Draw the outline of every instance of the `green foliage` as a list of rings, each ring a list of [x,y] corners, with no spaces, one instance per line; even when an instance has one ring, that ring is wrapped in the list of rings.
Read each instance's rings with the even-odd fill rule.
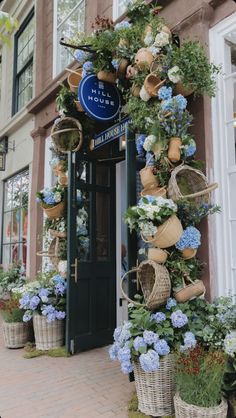
[[[46,355],[47,356],[56,358],[59,357],[70,357],[70,354],[67,352],[65,347],[61,347],[53,349],[47,350],[40,350],[35,348],[35,345],[30,344],[28,343],[25,348],[25,353],[23,357],[27,359],[35,358],[38,357]]]
[[[2,11],[0,11],[0,41],[1,41],[8,46],[11,46],[11,40],[10,36],[14,30],[15,29],[18,27],[18,23],[17,20],[9,16],[9,14]]]
[[[65,114],[65,116],[71,116],[76,113],[77,113],[75,102],[77,99],[76,93],[72,92],[71,92],[69,88],[62,84],[59,92],[56,99],[56,103],[58,112]]]
[[[24,312],[23,310],[19,308],[19,297],[15,295],[16,296],[11,296],[10,299],[5,300],[1,300],[0,305],[0,310],[3,320],[8,323],[23,322],[23,318]]]
[[[206,94],[211,97],[214,97],[216,93],[216,88],[215,75],[220,72],[220,68],[209,62],[203,47],[198,41],[187,41],[182,44],[180,48],[173,46],[172,49],[166,58],[166,63],[169,68],[176,66],[178,66],[180,70],[181,81],[186,88],[194,90],[195,95],[201,95]]]
[[[203,268],[203,264],[196,258],[192,258],[188,260],[183,259],[178,251],[174,250],[167,259],[165,265],[169,272],[173,291],[177,291],[183,288],[183,279],[187,284],[191,284],[190,280],[194,281],[200,278]]]
[[[91,44],[92,49],[97,52],[94,54],[93,64],[95,72],[98,72],[102,70],[111,71],[115,71],[111,63],[113,56],[114,51],[118,44],[118,38],[117,33],[113,30],[105,30],[99,32],[93,36],[88,39],[88,43]]]
[[[203,202],[199,202],[197,203],[193,200],[189,199],[181,199],[177,201],[178,209],[178,213],[177,211],[178,216],[181,221],[184,228],[188,227],[187,226],[199,224],[202,219],[209,215],[220,212],[220,207],[217,205],[209,203]]]
[[[227,398],[232,398],[236,399],[236,359],[233,357],[228,357],[227,360],[223,384],[223,389],[224,393]]]
[[[196,348],[187,353],[182,353],[177,356],[176,377],[176,384],[177,390],[182,400],[189,404],[195,405],[201,407],[214,407],[220,404],[222,397],[222,385],[225,366],[225,355],[220,351],[215,351],[205,352],[201,347],[196,347]]]
[[[140,133],[146,132],[148,127],[151,125],[151,130],[152,128],[153,122],[157,117],[158,112],[160,108],[160,104],[156,101],[152,99],[147,102],[140,100],[140,98],[130,95],[127,100],[126,109],[127,113],[131,116],[131,126]]]
[[[20,287],[25,284],[26,279],[24,269],[20,264],[12,264],[14,265],[10,266],[8,270],[0,270],[0,298],[4,296],[6,294],[12,291],[13,287],[14,288]]]

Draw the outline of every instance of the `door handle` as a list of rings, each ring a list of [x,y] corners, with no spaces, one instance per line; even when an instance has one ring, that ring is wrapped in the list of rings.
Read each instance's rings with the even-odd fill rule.
[[[70,267],[74,267],[75,271],[74,274],[71,274],[71,277],[74,277],[74,280],[76,284],[78,280],[78,259],[76,256],[75,261],[75,263],[70,265],[72,266]]]

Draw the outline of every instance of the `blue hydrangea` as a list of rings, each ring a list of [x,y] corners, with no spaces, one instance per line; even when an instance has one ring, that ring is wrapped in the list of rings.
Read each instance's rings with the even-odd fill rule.
[[[65,318],[66,314],[64,311],[56,311],[58,310],[55,311],[56,319],[61,320],[63,320]]]
[[[171,322],[173,327],[176,328],[181,328],[185,326],[188,322],[188,318],[187,317],[181,310],[176,310],[178,311],[174,311],[171,315]]]
[[[117,23],[114,28],[116,30],[114,31],[119,31],[123,29],[127,29],[131,27],[131,24],[127,21],[123,21],[118,23]]]
[[[29,304],[29,308],[32,310],[36,310],[40,302],[40,298],[37,296],[33,296],[30,300]]]
[[[157,322],[158,324],[166,320],[166,315],[164,313],[160,312],[156,312],[156,313],[151,315],[151,319]]]
[[[158,337],[159,339],[158,334],[157,334],[152,331],[145,330],[143,334],[143,338],[145,343],[149,345],[151,345],[155,343],[156,341],[157,343]]]
[[[172,103],[172,99],[166,99],[168,100],[164,100],[161,104],[161,107],[162,111],[167,112],[171,111],[173,106]]]
[[[130,348],[129,348],[125,346],[126,347],[123,347],[118,350],[118,354],[117,356],[119,361],[122,362],[126,361],[130,361],[131,357],[131,352]]]
[[[153,154],[151,152],[147,152],[146,155],[146,166],[155,166],[155,161],[153,157]]]
[[[41,288],[38,293],[38,295],[40,298],[45,297],[47,297],[49,294],[49,290],[45,288]]]
[[[139,200],[138,205],[141,206],[144,204],[146,204],[146,201],[148,201],[148,204],[155,202],[156,202],[157,199],[156,196],[149,195],[145,195],[144,199],[143,197]]]
[[[145,372],[152,372],[158,370],[158,369],[160,365],[159,356],[157,352],[153,350],[149,350],[147,353],[143,354],[140,355],[139,360],[141,367]]]
[[[184,335],[184,345],[187,349],[191,349],[195,347],[197,343],[195,336],[192,332],[186,332]]]
[[[167,301],[166,308],[168,310],[172,310],[170,309],[177,306],[177,301],[173,298],[169,298]]]
[[[117,70],[118,70],[119,64],[120,61],[117,59],[113,59],[111,63],[114,69]]]
[[[182,111],[186,109],[187,105],[187,100],[183,95],[179,94],[179,95],[173,97],[175,98],[173,98],[175,102],[176,102],[179,109],[179,110],[183,110]]]
[[[27,293],[25,293],[21,299],[19,301],[19,305],[20,309],[25,309],[29,308],[30,299],[30,295]]]
[[[65,294],[66,288],[66,284],[65,282],[63,283],[57,283],[54,288],[56,296],[57,295],[61,295],[61,296]]]
[[[180,112],[180,114],[186,109],[187,105],[187,101],[185,97],[181,95],[178,95],[171,98],[166,99],[161,103],[161,107],[164,112],[174,112],[172,113]],[[172,116],[173,120],[177,117],[173,114]]]
[[[53,205],[55,204],[55,200],[53,192],[48,192],[48,193],[44,195],[43,199],[44,203],[46,203],[48,205]]]
[[[172,89],[173,88],[164,86],[160,88],[158,92],[158,96],[160,100],[167,100],[172,98]]]
[[[93,73],[94,69],[93,64],[91,61],[86,61],[83,65],[83,71],[87,72],[86,73],[86,74],[90,74]]]
[[[157,353],[161,356],[164,356],[170,353],[170,348],[167,342],[163,339],[159,339],[154,345],[154,348]]]
[[[120,335],[122,331],[122,327],[120,326],[118,327],[114,330],[113,337],[115,341],[116,342],[120,341],[119,340]]]
[[[180,239],[175,245],[178,250],[183,250],[186,248],[191,248],[195,249],[199,247],[201,243],[201,235],[199,231],[199,230],[192,226],[189,226],[184,230],[182,235]]]
[[[32,314],[31,313],[26,311],[24,315],[23,316],[23,322],[27,322],[31,320],[32,318]]]
[[[118,360],[118,352],[121,347],[120,346],[116,341],[115,343],[113,343],[109,349],[109,355],[111,360]]]
[[[53,322],[56,318],[56,311],[55,307],[54,307],[51,305],[43,305],[42,310],[42,315],[47,317],[47,321],[49,322]]]
[[[140,348],[144,348],[147,349],[147,345],[142,337],[138,336],[134,339],[133,344],[134,348],[137,352]]]
[[[85,51],[81,50],[76,50],[74,53],[74,58],[81,64],[82,64],[86,61],[87,57],[87,53]]]
[[[121,362],[121,369],[124,374],[128,374],[132,372],[133,370],[133,366],[131,362],[129,361],[123,361],[125,362]]]
[[[124,344],[131,336],[130,329],[132,326],[132,324],[130,322],[126,321],[123,325],[119,336],[118,341],[120,344]]]
[[[145,151],[143,147],[144,141],[145,143],[146,136],[145,134],[141,134],[137,137],[136,142],[136,148],[138,155],[144,155]]]
[[[185,157],[190,157],[194,155],[196,151],[196,143],[195,145],[193,144],[189,144],[191,145],[186,145],[184,148],[184,153]]]
[[[56,274],[52,279],[55,285],[56,284],[63,283],[64,285],[65,281],[64,279],[60,274]]]

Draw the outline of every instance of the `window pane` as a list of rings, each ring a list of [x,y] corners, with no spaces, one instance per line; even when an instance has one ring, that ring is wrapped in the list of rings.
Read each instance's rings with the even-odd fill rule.
[[[3,244],[2,253],[3,255],[2,262],[5,266],[11,263],[16,263],[20,261],[25,265],[26,264],[27,250],[28,217],[28,203],[29,181],[29,174],[27,170],[26,172],[21,173],[6,181],[4,189],[5,194],[4,198],[5,202],[3,218],[3,235],[2,240]],[[9,243],[10,245],[5,245]]]
[[[127,7],[130,2],[130,0],[117,0],[118,2],[118,16],[122,15],[125,11]]]
[[[18,94],[18,110],[31,100],[33,91],[33,64],[31,63],[26,69],[19,77]]]
[[[34,19],[31,19],[31,20],[26,27],[19,37],[18,39],[17,48],[17,74],[27,62],[29,60],[30,56],[33,52],[34,42]]]
[[[57,25],[59,25],[68,15],[78,3],[78,0],[66,0],[68,1],[62,0],[58,0],[57,3]]]

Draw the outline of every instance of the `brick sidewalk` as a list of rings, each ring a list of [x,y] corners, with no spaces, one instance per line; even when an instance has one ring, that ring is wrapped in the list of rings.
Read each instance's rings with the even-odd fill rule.
[[[128,383],[128,378],[121,373],[118,364],[109,360],[107,348],[97,349],[68,358],[52,358],[44,356],[32,359],[23,359],[23,349],[13,350],[4,348],[2,341],[2,336],[0,336],[0,418],[95,418],[99,417],[108,418],[127,418],[127,404],[134,389],[133,383]]]

